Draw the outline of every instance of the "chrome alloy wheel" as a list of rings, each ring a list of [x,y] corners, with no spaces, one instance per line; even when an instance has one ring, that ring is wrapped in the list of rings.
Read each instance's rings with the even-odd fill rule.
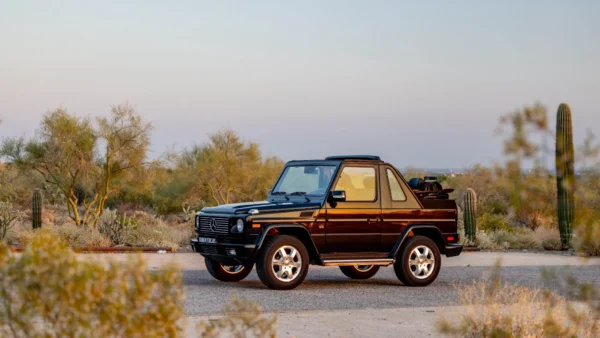
[[[371,270],[374,266],[375,265],[354,265],[354,268],[359,271],[362,272],[366,272]]]
[[[245,267],[242,265],[235,265],[231,266],[227,265],[222,265],[221,263],[222,270],[229,274],[235,274],[239,273],[244,270]]]
[[[272,267],[275,277],[282,282],[291,282],[299,276],[302,268],[302,260],[301,255],[297,249],[289,245],[285,245],[276,250],[272,258]]]
[[[428,246],[420,245],[413,249],[409,257],[409,268],[413,276],[418,279],[425,279],[430,276],[433,272],[435,267],[435,257],[432,251]]]

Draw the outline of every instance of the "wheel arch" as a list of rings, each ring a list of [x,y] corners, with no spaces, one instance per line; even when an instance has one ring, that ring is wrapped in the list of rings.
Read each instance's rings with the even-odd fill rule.
[[[312,262],[316,262],[317,264],[321,264],[320,255],[316,246],[309,232],[304,225],[298,224],[273,224],[265,227],[263,232],[258,237],[256,241],[256,247],[253,259],[255,260],[268,237],[278,235],[287,235],[295,237],[303,243],[309,254],[310,260]]]
[[[441,232],[438,227],[430,224],[418,224],[408,226],[404,229],[395,245],[390,253],[390,257],[395,258],[402,248],[403,245],[411,235],[411,232],[415,236],[422,236],[427,237],[433,240],[436,244],[442,255],[446,253],[444,240]]]

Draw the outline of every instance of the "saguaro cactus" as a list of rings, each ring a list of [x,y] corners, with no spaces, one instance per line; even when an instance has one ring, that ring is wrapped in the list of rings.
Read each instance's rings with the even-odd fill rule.
[[[565,103],[561,103],[558,108],[557,114],[556,133],[556,176],[558,197],[557,202],[558,218],[561,241],[563,249],[567,249],[571,245],[572,231],[571,231],[574,215],[574,190],[575,186],[574,167],[574,152],[572,128],[572,120],[570,107]]]
[[[41,222],[42,206],[42,195],[40,189],[34,189],[31,200],[32,218],[32,225],[34,229],[41,228],[42,224]]]
[[[474,243],[476,239],[476,228],[477,206],[477,197],[475,191],[471,188],[467,188],[463,194],[464,204],[463,212],[464,220],[465,236],[470,242]]]

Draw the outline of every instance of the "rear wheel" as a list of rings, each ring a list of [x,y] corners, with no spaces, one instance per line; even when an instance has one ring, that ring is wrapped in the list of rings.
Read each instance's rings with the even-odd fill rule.
[[[228,282],[236,282],[242,280],[248,276],[252,269],[252,264],[244,265],[224,265],[212,259],[205,257],[205,264],[210,275],[216,279],[221,281]]]
[[[378,271],[380,267],[372,265],[357,265],[353,266],[340,266],[340,270],[341,270],[343,274],[350,278],[355,279],[367,279],[373,277]]]
[[[408,286],[426,286],[432,283],[437,277],[439,273],[441,265],[441,257],[439,249],[436,243],[428,237],[420,236],[414,236],[404,245],[402,250],[398,255],[394,267],[395,274],[402,283]]]
[[[262,250],[256,263],[257,273],[262,283],[271,289],[286,290],[295,288],[302,283],[307,274],[309,263],[309,255],[305,247],[301,241],[294,237],[286,235],[280,235],[269,239]]]

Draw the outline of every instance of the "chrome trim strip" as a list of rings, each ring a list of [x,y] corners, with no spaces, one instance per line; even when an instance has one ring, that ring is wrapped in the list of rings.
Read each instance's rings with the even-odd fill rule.
[[[290,221],[295,223],[304,222],[312,222],[316,220],[313,218],[291,218],[287,219],[277,218],[270,218],[272,219],[266,218],[254,218],[253,217],[252,222],[260,223],[269,222],[290,222]]]
[[[343,260],[339,259],[335,260],[324,260],[323,263],[324,266],[343,266],[366,265],[374,265],[385,266],[393,264],[396,260],[389,258],[387,259],[359,259]]]
[[[384,216],[383,221],[386,222],[425,222],[429,221],[442,222],[440,221],[453,222],[457,220],[453,219],[386,219]]]
[[[378,232],[376,233],[328,233],[325,235],[330,236],[336,235],[353,236],[357,236],[374,235],[380,235],[382,234]]]
[[[366,218],[362,219],[358,219],[354,218],[350,219],[332,219],[330,218],[326,221],[331,222],[365,222],[372,221],[374,222],[379,220],[378,216],[375,216],[371,219]]]

